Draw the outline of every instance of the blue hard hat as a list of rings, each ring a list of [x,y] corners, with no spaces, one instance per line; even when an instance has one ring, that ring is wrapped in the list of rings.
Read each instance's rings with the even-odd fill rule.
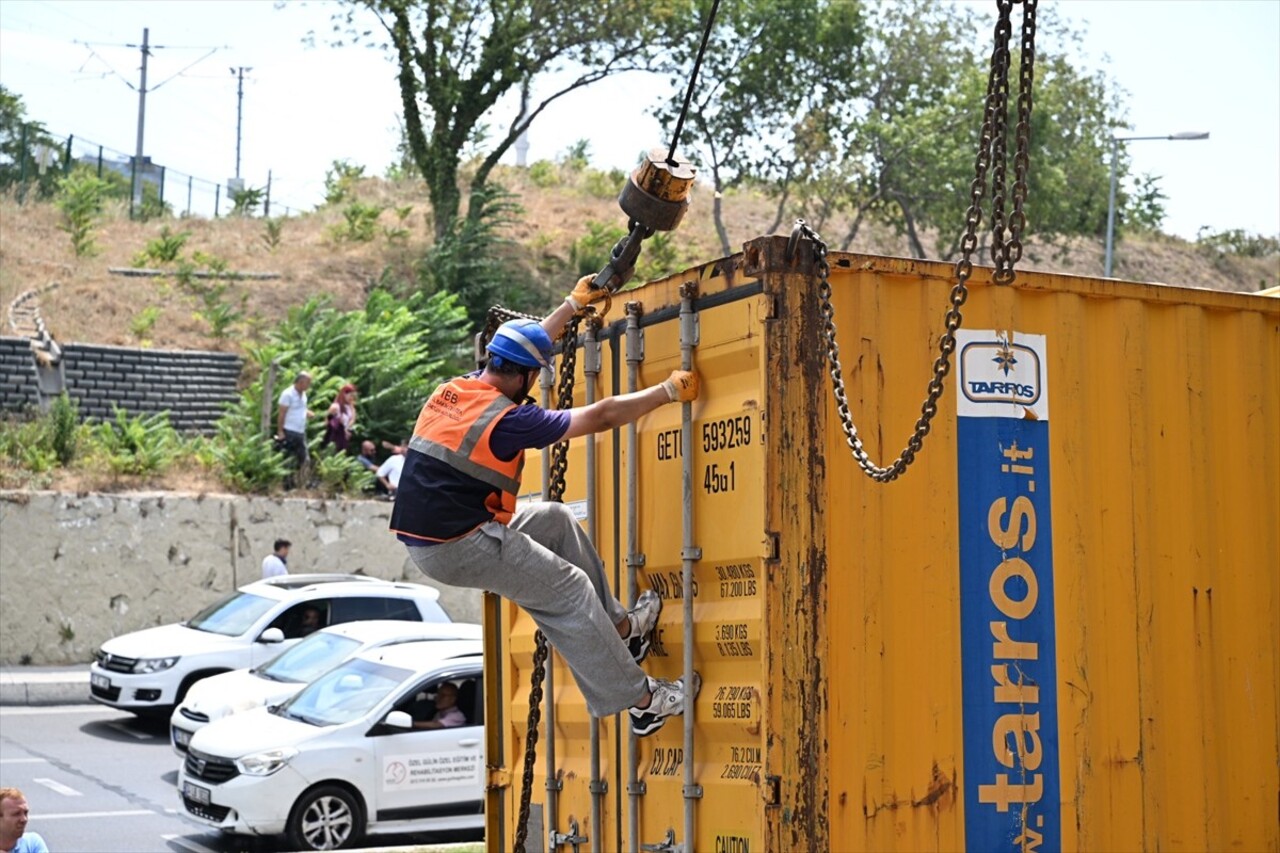
[[[531,368],[548,367],[552,351],[552,341],[539,322],[531,319],[517,319],[502,323],[486,347],[488,352],[503,359]]]

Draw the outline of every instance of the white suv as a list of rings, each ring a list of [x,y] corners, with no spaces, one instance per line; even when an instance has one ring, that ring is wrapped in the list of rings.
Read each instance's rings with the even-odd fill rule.
[[[429,640],[482,640],[482,626],[471,623],[423,623],[383,620],[371,620],[334,625],[314,633],[262,666],[218,674],[194,683],[170,718],[171,743],[179,756],[185,756],[192,734],[211,722],[258,707],[278,704],[294,695],[308,683],[347,659],[366,650],[405,642]]]
[[[251,835],[287,835],[290,850],[337,849],[356,846],[366,834],[483,829],[484,754],[482,641],[409,642],[362,652],[324,674],[281,705],[251,710],[215,721],[196,732],[178,777],[178,793],[186,815],[199,823],[233,833]],[[435,717],[437,694],[446,682],[451,683],[464,719],[454,728],[422,728]]]
[[[260,665],[315,630],[333,624],[372,619],[441,622],[452,621],[438,603],[439,591],[423,585],[391,582],[359,575],[312,574],[283,576],[248,584],[216,601],[186,622],[156,627],[113,638],[102,645],[90,670],[91,699],[100,703],[148,717],[168,717],[196,680],[226,671]]]

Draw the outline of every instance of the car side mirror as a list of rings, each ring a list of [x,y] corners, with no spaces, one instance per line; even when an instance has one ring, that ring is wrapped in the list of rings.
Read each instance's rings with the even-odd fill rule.
[[[413,727],[413,721],[410,715],[403,711],[396,710],[389,713],[384,721],[386,726],[394,728],[409,729]]]
[[[277,627],[272,627],[265,630],[258,638],[258,642],[268,644],[282,643],[285,638],[283,631]]]

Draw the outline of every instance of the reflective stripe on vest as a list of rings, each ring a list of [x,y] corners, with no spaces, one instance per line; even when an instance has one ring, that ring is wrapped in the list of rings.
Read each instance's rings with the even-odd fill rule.
[[[410,449],[443,462],[463,474],[498,489],[512,505],[519,490],[524,457],[523,451],[509,461],[501,460],[494,456],[486,437],[498,420],[517,405],[490,384],[474,379],[455,379],[438,389],[425,407],[409,444]],[[463,427],[466,431],[457,442],[456,450],[449,446]],[[492,397],[478,413],[473,410],[486,397]],[[454,415],[445,415],[446,407],[454,409]]]

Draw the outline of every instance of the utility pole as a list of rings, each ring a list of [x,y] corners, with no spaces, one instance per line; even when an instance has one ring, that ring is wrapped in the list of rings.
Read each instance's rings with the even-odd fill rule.
[[[145,115],[145,102],[147,90],[147,63],[150,52],[149,45],[149,28],[144,28],[143,40],[141,46],[141,77],[139,89],[139,103],[136,148],[133,171],[132,204],[131,214],[136,210],[140,210],[142,205],[143,185],[142,179]]]
[[[237,124],[235,170],[235,179],[240,179],[241,159],[241,140],[243,93],[243,81],[245,72],[251,71],[252,67],[239,67],[230,69],[231,73],[236,76],[238,81],[237,90]]]

